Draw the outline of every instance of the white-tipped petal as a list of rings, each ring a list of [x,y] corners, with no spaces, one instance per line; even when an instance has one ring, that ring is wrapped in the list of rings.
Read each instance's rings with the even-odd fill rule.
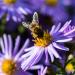
[[[8,35],[8,41],[9,45],[8,49],[10,58],[12,57],[12,47],[13,49],[12,44],[12,39],[10,35]]]
[[[50,48],[48,48],[48,52],[50,56],[51,60],[52,63],[54,61],[54,57],[53,54],[50,50]]]
[[[54,42],[55,43],[52,43],[55,48],[67,51],[69,51],[69,48],[65,47],[62,45],[58,44]]]
[[[5,53],[5,49],[4,45],[3,40],[4,39],[0,38],[0,42],[1,48],[3,53]]]
[[[32,49],[30,52],[26,53],[19,58],[19,62],[20,61],[24,60],[28,58],[32,55],[33,51]]]
[[[27,70],[33,63],[33,62],[37,56],[39,51],[38,50],[36,47],[35,50],[33,50],[32,54],[28,59],[23,61],[21,65],[22,69]]]
[[[17,22],[17,18],[14,14],[12,17],[12,19],[16,22]]]
[[[35,65],[33,66],[32,66],[28,69],[35,70],[33,69],[37,70],[41,69],[42,65]]]
[[[75,29],[72,30],[64,34],[64,36],[67,36],[73,33],[74,31],[75,33]]]
[[[21,7],[19,7],[18,10],[22,13],[26,15],[29,14]]]
[[[20,36],[17,36],[16,40],[15,41],[15,46],[13,50],[14,50],[13,53],[14,54],[16,54],[19,48],[20,42]]]
[[[41,49],[37,49],[41,51],[38,51],[37,55],[32,64],[33,65],[39,62],[41,58],[43,55],[45,49],[44,48],[39,48]]]
[[[45,48],[45,55],[46,59],[45,57],[45,63],[49,64],[49,57],[48,52],[48,48]]]
[[[64,24],[64,26],[58,31],[61,32],[62,32],[70,25],[71,21],[72,20],[68,21]]]
[[[28,38],[20,50],[16,55],[14,59],[15,61],[18,60],[18,59],[24,51],[24,50],[29,44],[29,40]]]
[[[51,34],[53,34],[54,31],[56,26],[54,25],[53,25],[51,30],[50,33]]]
[[[34,50],[35,46],[33,46],[28,48],[27,48],[23,51],[27,52],[33,50]]]
[[[51,52],[52,52],[55,57],[61,59],[60,55],[59,55],[55,49],[54,49],[52,45],[48,45],[50,46],[48,47]]]
[[[40,75],[46,75],[47,71],[47,65],[44,69],[42,74]]]
[[[60,43],[72,41],[73,38],[66,38],[68,39],[63,39],[55,41]]]
[[[3,37],[5,49],[5,53],[7,57],[8,55],[8,39],[6,34],[4,34]]]
[[[59,28],[60,30],[61,24],[60,22],[56,28],[55,27],[54,33],[58,32]]]

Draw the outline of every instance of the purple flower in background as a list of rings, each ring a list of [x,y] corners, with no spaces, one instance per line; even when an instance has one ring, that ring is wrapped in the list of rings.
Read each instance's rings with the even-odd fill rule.
[[[75,0],[71,0],[71,5],[75,7]]]
[[[31,6],[30,1],[26,0],[0,0],[0,18],[1,18],[5,15],[6,16],[6,20],[9,21],[11,19],[16,22],[18,21],[19,22],[25,18],[24,15],[27,15],[32,12],[31,10]]]
[[[73,35],[71,35],[74,31],[75,33],[75,29],[68,31],[70,32],[64,33],[64,32],[70,25],[71,21],[67,21],[61,28],[61,26],[60,22],[56,27],[54,24],[50,32],[46,31],[44,31],[43,37],[38,38],[40,37],[35,37],[34,40],[34,46],[33,46],[29,48],[25,49],[26,54],[22,55],[21,60],[23,60],[21,65],[22,69],[26,70],[31,67],[33,66],[43,59],[45,61],[42,63],[46,62],[44,63],[49,63],[50,58],[51,58],[51,62],[55,61],[54,60],[54,57],[57,58],[61,59],[61,57],[58,52],[60,50],[69,51],[69,48],[65,47],[64,44],[66,42],[72,41]],[[35,16],[38,14],[34,13]],[[44,57],[45,55],[45,59]]]
[[[62,2],[65,6],[69,6],[72,5],[73,0],[62,0]]]
[[[35,0],[37,1],[33,0],[33,2],[35,6],[36,10],[37,8],[39,12],[40,11],[42,14],[52,16],[53,21],[57,23],[60,22],[62,22],[68,19],[68,14],[65,8],[62,0]]]
[[[3,38],[0,38],[0,46],[2,51],[0,51],[0,75],[33,75],[31,74],[30,73],[26,71],[24,72],[21,68],[20,66],[21,62],[22,61],[19,61],[21,54],[22,56],[23,51],[25,48],[26,47],[27,47],[29,40],[26,40],[26,41],[20,50],[19,51],[20,40],[20,36],[17,36],[15,44],[15,45],[14,49],[13,46],[12,39],[10,35],[5,35],[4,33]]]

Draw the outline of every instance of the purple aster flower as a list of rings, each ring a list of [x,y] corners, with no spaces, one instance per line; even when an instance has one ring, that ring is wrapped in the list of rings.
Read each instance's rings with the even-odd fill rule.
[[[26,15],[32,12],[30,9],[31,9],[29,3],[30,5],[30,2],[26,0],[0,0],[0,17],[1,19],[3,15],[6,15],[6,20],[9,21],[11,19],[16,22],[19,21],[19,22],[24,19],[24,15]]]
[[[38,10],[39,11],[43,14],[47,15],[52,16],[53,21],[57,23],[58,22],[60,22],[58,21],[62,22],[68,19],[68,14],[65,8],[62,0],[35,0],[37,1],[33,0],[36,10],[37,8]]]
[[[20,36],[17,36],[15,44],[15,45],[14,49],[13,46],[12,39],[10,35],[5,35],[4,33],[3,38],[0,38],[0,46],[2,51],[0,51],[0,75],[33,75],[26,71],[25,72],[21,69],[20,65],[21,61],[19,61],[20,56],[22,55],[23,51],[27,46],[29,41],[28,38],[20,50],[19,49],[20,41]],[[19,51],[18,51],[18,50],[19,50]]]
[[[69,51],[69,48],[65,47],[64,44],[66,42],[68,42],[72,40],[73,36],[74,35],[70,35],[74,32],[75,32],[75,27],[74,29],[69,31],[70,32],[64,33],[64,31],[70,26],[71,20],[66,22],[61,28],[61,26],[60,22],[57,26],[53,25],[50,31],[51,32],[45,31],[42,32],[44,34],[40,36],[34,35],[38,33],[36,33],[36,30],[37,29],[39,28],[39,30],[37,32],[42,31],[40,30],[40,27],[38,23],[36,23],[37,21],[37,13],[34,13],[33,18],[33,20],[31,24],[29,25],[33,24],[34,27],[35,24],[36,28],[35,28],[33,27],[34,28],[30,31],[33,31],[31,32],[34,39],[33,42],[34,42],[34,46],[33,46],[29,48],[25,49],[26,54],[22,55],[21,59],[19,60],[23,60],[21,65],[22,69],[26,70],[31,67],[38,63],[39,61],[43,61],[41,60],[43,59],[45,63],[49,63],[50,58],[52,63],[54,61],[54,57],[60,59],[61,59],[61,57],[58,52],[59,50],[62,51],[60,50]],[[40,35],[41,32],[40,33],[39,33]],[[45,55],[45,59],[44,57]]]

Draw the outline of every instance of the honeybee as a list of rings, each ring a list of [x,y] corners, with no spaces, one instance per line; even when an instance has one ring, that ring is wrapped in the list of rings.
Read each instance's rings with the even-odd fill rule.
[[[34,38],[38,37],[42,37],[44,33],[41,26],[39,24],[38,18],[38,14],[35,12],[33,16],[33,19],[31,23],[30,24],[25,22],[22,22],[23,26],[27,28],[31,31],[31,33]]]

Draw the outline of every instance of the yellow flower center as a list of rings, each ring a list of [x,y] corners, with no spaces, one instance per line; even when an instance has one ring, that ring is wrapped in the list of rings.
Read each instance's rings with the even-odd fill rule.
[[[14,73],[16,69],[16,65],[14,61],[13,63],[13,60],[11,60],[5,59],[2,63],[2,71],[7,75],[13,75],[13,73]]]
[[[58,0],[45,0],[45,2],[47,5],[54,6],[57,4]]]
[[[38,38],[38,37],[33,40],[36,46],[41,46],[45,47],[46,46],[50,43],[52,42],[52,37],[48,32],[44,32],[43,37]]]
[[[10,5],[8,4],[12,4],[16,2],[16,0],[3,0],[4,3]]]
[[[70,63],[66,65],[66,70],[68,73],[72,72],[73,73],[74,72],[74,68],[72,64]]]

